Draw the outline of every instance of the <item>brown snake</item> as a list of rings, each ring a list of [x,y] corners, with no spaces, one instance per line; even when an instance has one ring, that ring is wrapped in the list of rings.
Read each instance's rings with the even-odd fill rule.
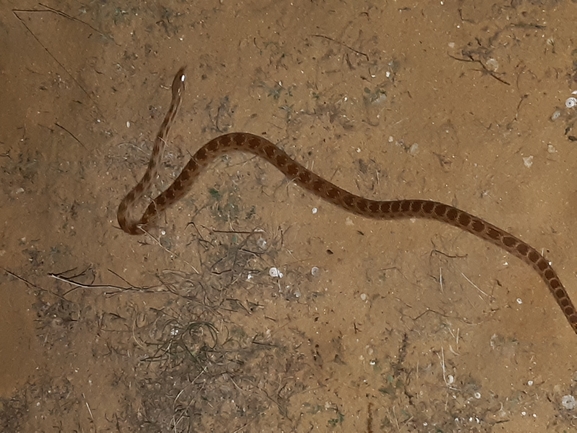
[[[165,143],[170,129],[182,100],[185,86],[184,68],[180,68],[172,84],[172,102],[156,138],[150,161],[143,177],[138,183],[123,199],[119,206],[117,216],[121,229],[132,235],[143,234],[154,222],[158,215],[186,195],[199,174],[207,166],[218,156],[233,151],[243,151],[263,158],[279,170],[290,180],[324,200],[352,213],[370,218],[385,220],[407,218],[420,218],[436,220],[449,224],[473,234],[500,247],[533,267],[545,282],[573,329],[577,334],[577,312],[560,280],[550,264],[536,249],[509,233],[477,217],[454,207],[438,202],[426,200],[408,199],[388,201],[377,201],[361,197],[351,193],[318,176],[293,159],[267,139],[248,133],[230,133],[212,139],[198,150],[191,158],[180,174],[169,187],[152,201],[140,218],[133,218],[134,206],[150,190],[158,172]]]

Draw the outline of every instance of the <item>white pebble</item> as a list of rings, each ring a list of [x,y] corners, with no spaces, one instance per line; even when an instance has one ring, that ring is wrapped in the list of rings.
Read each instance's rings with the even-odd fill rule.
[[[577,402],[574,396],[570,395],[566,395],[562,397],[562,402],[561,400],[562,406],[566,409],[571,410],[575,409],[576,406],[577,408]]]
[[[488,59],[485,66],[490,70],[490,71],[495,72],[498,70],[499,66],[499,64],[497,60],[493,58],[489,58],[491,59]]]
[[[528,156],[530,157],[523,157],[523,162],[525,166],[525,167],[530,168],[532,166],[533,162],[533,156]]]
[[[269,276],[270,276],[274,278],[283,278],[284,275],[283,274],[278,268],[274,267],[273,267],[269,269]]]
[[[551,120],[555,121],[556,120],[561,116],[561,112],[560,110],[556,110],[551,117]]]

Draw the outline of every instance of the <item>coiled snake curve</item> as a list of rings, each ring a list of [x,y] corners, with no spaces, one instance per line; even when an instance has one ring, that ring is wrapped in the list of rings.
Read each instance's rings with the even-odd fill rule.
[[[218,156],[233,151],[240,151],[253,154],[266,160],[279,170],[290,180],[324,200],[354,214],[369,218],[387,220],[406,218],[421,218],[441,221],[468,232],[498,246],[532,266],[545,282],[574,331],[577,333],[577,312],[558,276],[550,264],[536,249],[509,233],[475,216],[454,207],[435,201],[411,199],[384,201],[370,200],[351,193],[318,176],[293,159],[267,139],[248,133],[230,133],[212,139],[198,150],[191,158],[180,174],[167,189],[151,201],[141,218],[133,217],[135,204],[149,191],[158,173],[163,151],[168,134],[182,100],[185,86],[184,68],[180,68],[172,83],[172,99],[170,107],[157,134],[152,153],[146,172],[138,183],[124,198],[118,207],[117,218],[120,226],[126,233],[134,235],[143,234],[148,227],[152,226],[157,216],[187,194],[198,175]]]

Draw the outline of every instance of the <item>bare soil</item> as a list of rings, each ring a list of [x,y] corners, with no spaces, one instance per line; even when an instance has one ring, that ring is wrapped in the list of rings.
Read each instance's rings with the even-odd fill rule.
[[[257,1],[63,2],[8,1],[0,4],[0,430],[8,432],[437,432],[576,432],[577,338],[538,275],[519,259],[460,230],[432,221],[374,221],[353,216],[299,189],[264,161],[239,153],[220,158],[198,180],[188,196],[163,215],[153,236],[128,236],[117,227],[116,206],[144,172],[155,135],[170,102],[169,84],[179,67],[187,65],[187,93],[168,142],[158,190],[166,188],[198,147],[219,133],[244,131],[266,136],[312,170],[353,192],[373,199],[422,198],[453,204],[513,233],[540,250],[552,262],[572,297],[577,300],[576,258],[577,108],[565,107],[577,85],[576,1],[303,2]]]

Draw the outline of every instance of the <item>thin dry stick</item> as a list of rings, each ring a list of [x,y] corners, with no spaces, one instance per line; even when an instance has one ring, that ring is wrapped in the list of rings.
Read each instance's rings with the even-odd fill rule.
[[[89,99],[93,102],[91,96],[84,88],[79,82],[72,74],[50,51],[26,24],[22,18],[17,14],[19,13],[42,12],[51,12],[49,11],[27,10],[22,10],[14,9],[12,11],[15,16],[38,43],[46,52],[66,73],[83,92],[87,95]]]
[[[61,299],[62,300],[66,301],[66,299],[62,296],[47,289],[45,289],[35,284],[16,274],[4,268],[2,268],[6,273],[23,282],[29,286],[35,289],[45,292],[49,293]]]

